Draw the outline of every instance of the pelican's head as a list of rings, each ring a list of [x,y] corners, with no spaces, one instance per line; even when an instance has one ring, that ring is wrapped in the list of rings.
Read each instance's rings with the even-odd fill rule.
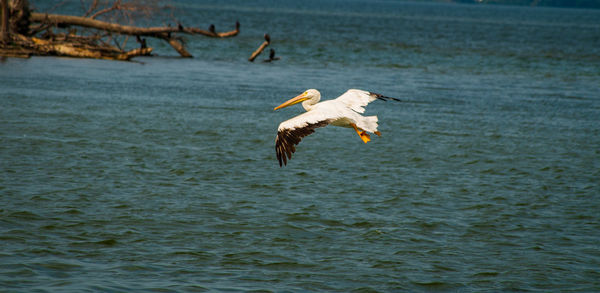
[[[307,104],[313,105],[319,102],[320,100],[320,93],[318,90],[314,89],[311,89],[307,90],[301,94],[293,98],[274,108],[274,110],[278,110],[278,109],[293,105],[301,102],[308,101]],[[302,104],[305,105],[305,103]]]

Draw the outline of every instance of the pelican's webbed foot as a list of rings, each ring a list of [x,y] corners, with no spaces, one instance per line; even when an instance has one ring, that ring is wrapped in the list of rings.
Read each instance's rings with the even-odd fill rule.
[[[355,125],[357,124],[352,123],[351,125],[359,136],[360,136],[361,140],[365,143],[369,142],[371,139],[370,140],[370,135],[363,130],[362,131]]]

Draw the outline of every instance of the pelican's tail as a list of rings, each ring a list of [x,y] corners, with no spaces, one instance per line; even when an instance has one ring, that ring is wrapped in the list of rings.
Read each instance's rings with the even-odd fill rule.
[[[362,121],[359,122],[361,123],[357,123],[357,126],[362,129],[368,132],[375,133],[379,135],[377,130],[378,124],[378,117],[376,116],[366,116],[368,117],[363,117]]]

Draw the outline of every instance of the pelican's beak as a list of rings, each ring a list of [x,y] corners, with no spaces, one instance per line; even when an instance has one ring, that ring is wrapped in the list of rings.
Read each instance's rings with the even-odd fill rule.
[[[274,110],[278,110],[278,109],[293,105],[304,101],[309,99],[306,92],[304,92],[304,93],[293,98],[274,108]]]

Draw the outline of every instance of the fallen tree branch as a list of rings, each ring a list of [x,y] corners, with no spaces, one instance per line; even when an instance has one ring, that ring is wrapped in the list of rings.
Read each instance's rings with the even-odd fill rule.
[[[257,56],[261,54],[264,49],[270,44],[270,36],[267,34],[264,35],[265,40],[259,47],[256,51],[254,51],[248,61],[253,62]]]
[[[140,27],[95,19],[99,15],[113,17],[127,11],[125,17],[131,21],[131,12],[142,10],[151,9],[151,6],[117,0],[110,6],[105,6],[98,10],[100,1],[94,0],[83,17],[79,16],[39,13],[31,12],[27,0],[0,0],[0,7],[5,7],[7,2],[11,4],[10,13],[10,25],[1,25],[0,32],[0,56],[15,56],[26,57],[32,55],[52,55],[115,60],[128,60],[135,56],[148,55],[152,52],[152,48],[147,47],[146,41],[140,37],[150,37],[164,40],[171,46],[183,57],[192,57],[185,47],[181,34],[200,35],[217,38],[233,37],[239,34],[239,22],[236,22],[234,30],[225,32],[217,32],[212,24],[208,30],[192,27],[185,27],[179,23],[175,26],[153,27]],[[126,48],[129,36],[135,36],[140,46],[136,49]],[[1,17],[9,9],[2,9]]]
[[[182,43],[178,40],[172,37],[169,37],[166,33],[164,37],[161,37],[168,42],[182,57],[193,57],[185,48]]]
[[[30,19],[32,22],[51,23],[60,26],[64,26],[73,25],[102,30],[122,34],[145,36],[156,36],[162,33],[175,33],[200,34],[212,37],[229,37],[237,35],[239,32],[239,23],[236,23],[236,29],[229,32],[219,33],[215,33],[197,28],[189,27],[146,27],[148,28],[124,25],[97,20],[89,17],[83,17],[66,15],[35,13],[36,12],[30,14]]]
[[[125,61],[137,56],[141,56],[150,54],[153,48],[141,48],[135,49],[125,52],[114,47],[108,46],[104,46],[100,47],[95,45],[88,45],[77,43],[62,42],[55,40],[50,41],[33,37],[30,38],[20,35],[14,41],[21,46],[25,50],[13,50],[13,52],[20,52],[20,55],[23,56],[34,53],[42,55],[65,56],[71,57],[100,59],[117,60],[121,60]]]

